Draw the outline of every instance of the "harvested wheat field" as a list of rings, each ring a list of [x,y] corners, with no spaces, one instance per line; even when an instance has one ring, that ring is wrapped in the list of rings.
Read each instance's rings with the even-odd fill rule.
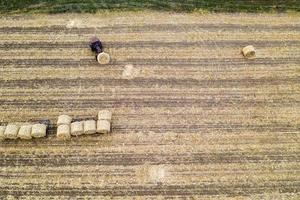
[[[300,15],[293,14],[175,14],[145,11],[96,14],[26,15],[1,16],[0,24],[0,123],[51,119],[51,126],[47,137],[28,140],[5,140],[0,143],[0,198],[41,199],[109,199],[113,197],[119,199],[293,199],[300,199]],[[59,114],[67,114],[75,118],[95,117],[100,109],[113,110],[112,133],[72,137],[70,141],[62,141],[56,138],[56,121]],[[105,52],[110,53],[111,61],[109,65],[99,65],[88,45],[89,38],[96,35],[103,41]],[[241,53],[241,48],[252,44],[256,50],[256,59],[246,60]]]

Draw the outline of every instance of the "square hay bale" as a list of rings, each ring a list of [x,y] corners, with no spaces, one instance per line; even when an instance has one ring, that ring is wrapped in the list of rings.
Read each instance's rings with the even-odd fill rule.
[[[71,137],[70,130],[70,126],[65,124],[61,125],[59,125],[57,129],[57,138],[67,140],[65,139],[70,139]]]
[[[110,122],[111,122],[112,114],[112,112],[108,110],[102,110],[98,112],[98,120],[106,120]]]
[[[5,139],[5,135],[4,134],[6,127],[7,126],[0,126],[0,141]]]
[[[72,118],[70,116],[66,115],[61,115],[58,117],[57,126],[64,125],[70,125],[72,120]]]
[[[28,124],[29,125],[22,125],[19,130],[18,135],[19,138],[24,139],[30,139],[32,138],[31,133],[32,129],[32,125]]]
[[[111,125],[109,121],[105,120],[98,120],[97,123],[97,133],[109,133],[111,129]]]
[[[4,131],[5,138],[12,139],[17,139],[18,132],[20,127],[18,125],[14,124],[9,124],[6,126],[5,133]]]
[[[31,135],[32,137],[37,138],[45,137],[46,135],[47,130],[47,126],[44,124],[35,124],[32,126]]]
[[[253,46],[251,45],[249,45],[245,47],[242,49],[243,56],[248,59],[254,59],[255,57],[256,52]]]
[[[71,135],[74,135],[75,136],[84,134],[84,128],[83,123],[82,121],[79,121],[71,123]]]
[[[84,122],[84,134],[92,134],[96,133],[96,121],[94,120],[87,120],[85,121]]]

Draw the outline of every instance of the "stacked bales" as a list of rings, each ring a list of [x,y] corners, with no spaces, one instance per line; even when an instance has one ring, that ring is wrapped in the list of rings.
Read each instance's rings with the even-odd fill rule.
[[[70,125],[72,120],[72,118],[70,116],[66,115],[61,115],[58,117],[57,126],[64,125]]]
[[[77,119],[73,121],[71,117],[67,115],[61,115],[58,117],[57,126],[57,137],[61,139],[70,139],[71,137],[72,136],[89,135],[97,133],[107,133],[111,132],[111,126],[112,112],[107,110],[102,110],[98,112],[98,114],[97,121],[93,119],[79,120]]]
[[[58,117],[57,126],[57,138],[65,140],[68,139],[72,138],[71,137],[71,132],[70,128],[72,119],[70,116],[66,115],[61,115]]]
[[[109,133],[111,130],[111,121],[112,115],[111,111],[106,110],[102,110],[98,112],[97,130],[98,133]]]
[[[98,112],[97,120],[93,119],[77,120],[72,121],[72,117],[65,115],[59,115],[57,122],[57,138],[65,140],[70,139],[72,136],[89,135],[97,133],[101,133],[102,134],[111,132],[111,126],[112,112],[108,110],[102,110]],[[0,126],[0,140],[9,139],[17,139],[19,138],[25,140],[29,140],[33,138],[40,138],[45,137],[47,133],[47,129],[50,122],[48,119],[47,122],[45,121],[37,123],[20,122],[10,123]]]

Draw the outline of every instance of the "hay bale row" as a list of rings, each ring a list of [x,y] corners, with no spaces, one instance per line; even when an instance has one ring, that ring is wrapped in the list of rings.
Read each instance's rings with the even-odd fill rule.
[[[98,112],[97,128],[97,132],[100,133],[109,133],[111,130],[111,125],[112,113],[110,111],[106,110],[102,110]]]
[[[73,136],[87,135],[99,133],[109,133],[111,130],[111,122],[112,114],[110,111],[106,110],[102,110],[98,112],[98,117],[97,121],[93,119],[85,120],[77,120],[72,122],[72,118],[70,116],[66,115],[61,115],[58,117],[57,126],[57,137],[60,139],[66,140],[71,138]]]
[[[38,138],[45,137],[47,132],[47,126],[46,124],[38,123],[33,124],[27,123],[10,123],[5,126],[0,126],[0,140],[9,139],[18,139],[18,138],[22,139],[29,140],[33,138]]]

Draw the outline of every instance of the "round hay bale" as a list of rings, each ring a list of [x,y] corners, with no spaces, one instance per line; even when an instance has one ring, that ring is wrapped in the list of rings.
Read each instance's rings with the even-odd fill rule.
[[[105,120],[98,120],[97,123],[97,133],[109,133],[111,129],[111,125],[109,121]]]
[[[71,135],[74,135],[75,136],[84,134],[84,130],[83,123],[82,121],[79,121],[71,123]]]
[[[20,127],[18,125],[12,124],[8,124],[6,127],[4,134],[5,138],[10,139],[17,139],[18,132]]]
[[[72,138],[71,137],[70,130],[70,126],[65,124],[61,124],[63,125],[59,125],[57,129],[57,138],[62,139],[64,140]]]
[[[0,126],[0,141],[5,139],[5,135],[4,134],[6,127],[7,126]]]
[[[102,52],[97,55],[97,59],[98,63],[103,65],[104,64],[108,64],[110,62],[110,58],[109,54],[105,53],[106,52]]]
[[[92,134],[96,133],[96,121],[94,120],[87,120],[85,121],[84,122],[84,134]]]
[[[70,125],[72,120],[72,118],[70,116],[66,115],[61,115],[58,117],[57,126],[64,125]]]
[[[112,114],[112,112],[108,110],[102,110],[98,112],[98,120],[106,120],[110,122],[111,122]]]
[[[46,136],[47,128],[48,127],[44,124],[34,124],[33,126],[32,124],[31,136],[35,138],[39,138],[44,137]]]
[[[31,133],[32,129],[32,125],[22,125],[19,130],[18,135],[19,138],[24,139],[30,139],[32,138]]]
[[[256,52],[253,46],[251,45],[249,45],[247,46],[242,49],[242,54],[243,54],[245,58],[249,59],[253,59],[255,58],[255,54]]]

